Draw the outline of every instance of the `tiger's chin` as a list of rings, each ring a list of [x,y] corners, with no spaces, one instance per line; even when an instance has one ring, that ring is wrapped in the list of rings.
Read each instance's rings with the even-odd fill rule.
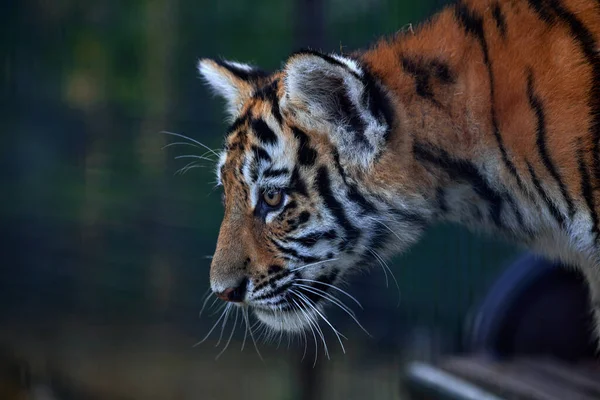
[[[273,330],[278,332],[282,331],[292,333],[299,333],[305,330],[310,329],[311,325],[315,323],[318,317],[317,311],[311,310],[272,310],[261,308],[254,308],[254,314],[261,322]],[[318,306],[320,312],[322,312]]]

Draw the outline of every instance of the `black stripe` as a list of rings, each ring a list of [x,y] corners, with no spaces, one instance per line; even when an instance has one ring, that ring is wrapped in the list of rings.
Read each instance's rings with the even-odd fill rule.
[[[277,96],[278,83],[278,79],[274,79],[271,83],[260,88],[255,92],[254,96],[266,101],[270,102],[272,106],[272,113],[275,118],[281,126],[283,122],[283,118],[280,109],[279,104],[279,100]]]
[[[274,131],[270,128],[264,120],[260,119],[252,119],[251,126],[253,131],[258,140],[264,143],[269,144],[273,144],[277,143],[277,136]]]
[[[403,56],[401,58],[401,63],[404,70],[414,78],[415,82],[415,88],[417,95],[430,101],[437,106],[441,106],[439,102],[435,98],[430,82],[430,74],[428,70],[421,65],[421,63],[416,60]]]
[[[488,202],[488,210],[495,225],[498,227],[502,227],[501,217],[501,213],[503,205],[503,198],[494,188],[490,186],[474,164],[470,161],[451,158],[445,150],[437,148],[435,153],[420,143],[413,144],[413,151],[416,159],[422,161],[435,165],[448,173],[452,178],[470,183],[476,193],[484,200]]]
[[[590,95],[588,102],[590,110],[590,116],[592,120],[589,130],[593,139],[593,168],[592,168],[595,181],[600,181],[600,55],[598,52],[598,47],[591,31],[578,19],[576,15],[565,8],[556,0],[530,0],[530,4],[536,9],[543,19],[548,12],[554,13],[557,18],[567,25],[573,37],[578,43],[588,62],[592,70],[592,81],[589,87]]]
[[[360,232],[348,219],[341,203],[334,196],[331,188],[331,184],[327,167],[321,166],[318,170],[316,180],[317,189],[324,202],[324,204],[333,215],[340,226],[344,229],[345,235],[345,240],[341,248],[343,249],[353,245],[360,236]]]
[[[598,215],[595,209],[593,190],[591,185],[590,178],[585,160],[585,154],[582,139],[578,137],[577,144],[577,159],[581,180],[581,191],[591,215],[592,223],[591,231],[597,241],[599,237],[599,230],[598,226],[599,224]]]
[[[394,110],[388,96],[379,83],[380,80],[376,78],[367,66],[362,64],[363,75],[362,79],[364,86],[362,97],[363,102],[374,116],[383,124],[385,124],[386,128],[384,135],[384,139],[387,143],[394,121]]]
[[[446,190],[442,187],[437,187],[436,192],[436,198],[437,208],[442,214],[446,214],[449,211],[447,202],[446,197]]]
[[[488,46],[485,37],[483,26],[483,21],[482,17],[476,14],[461,3],[457,3],[455,9],[455,15],[458,22],[463,28],[467,34],[475,37],[479,43],[483,54],[484,63],[487,67],[489,79],[490,91],[491,115],[493,134],[499,148],[503,162],[509,172],[515,179],[520,190],[527,194],[529,194],[521,178],[518,174],[517,169],[509,157],[499,130],[494,102],[495,96],[495,87],[494,76],[489,58]]]
[[[568,214],[571,218],[575,213],[573,202],[567,191],[566,186],[562,180],[560,175],[550,156],[546,142],[546,120],[544,108],[541,100],[535,92],[533,78],[533,73],[529,69],[527,79],[527,93],[530,105],[537,118],[536,135],[536,143],[541,160],[546,168],[557,183],[560,189],[560,191],[567,205]]]
[[[277,169],[267,168],[263,173],[263,177],[268,178],[266,177],[272,178],[287,175],[290,173],[289,169],[285,168],[281,168]]]
[[[347,182],[348,191],[347,195],[349,200],[359,205],[362,209],[364,213],[371,214],[377,212],[376,206],[365,198],[356,185]]]
[[[247,122],[249,118],[249,114],[246,113],[236,118],[229,128],[227,134],[229,134],[233,133],[238,129],[246,122]]]
[[[527,161],[527,166],[533,182],[535,188],[546,204],[549,210],[552,215],[556,220],[561,227],[564,227],[564,223],[565,221],[564,217],[556,206],[551,200],[549,196],[543,188],[538,177],[533,168],[531,164]]]
[[[236,67],[235,65],[231,64],[224,60],[214,60],[218,65],[227,70],[238,78],[245,81],[254,82],[260,79],[268,76],[268,73],[255,67],[250,70],[245,69]]]
[[[333,92],[331,101],[333,106],[331,110],[331,114],[334,115],[332,123],[339,124],[343,122],[348,126],[350,131],[353,135],[354,142],[358,145],[363,145],[372,151],[372,145],[365,136],[366,124],[362,118],[359,110],[350,97],[346,89],[346,85],[341,78],[340,83],[336,85],[337,89]]]
[[[338,172],[347,188],[348,192],[348,196],[349,200],[359,205],[362,209],[364,213],[373,213],[377,211],[375,205],[368,200],[366,198],[360,191],[357,186],[347,181],[347,178],[345,172],[342,167],[340,161],[339,153],[335,147],[333,147],[332,152],[335,166]]]
[[[308,299],[308,300],[314,304],[316,304],[324,299],[323,295],[319,291],[327,293],[330,289],[329,285],[333,284],[336,278],[339,273],[339,270],[334,268],[326,274],[322,275],[317,278],[315,283],[312,282],[307,285],[311,286],[318,291],[313,291],[301,286],[295,289]],[[304,306],[308,309],[308,304]]]
[[[300,244],[305,247],[312,247],[321,240],[333,240],[337,238],[337,234],[336,234],[335,230],[330,230],[326,231],[320,231],[308,234],[297,238],[292,238],[290,237],[286,239]]]
[[[298,222],[300,225],[306,223],[310,218],[310,213],[307,211],[302,211],[299,216],[298,218]]]
[[[290,180],[290,186],[288,190],[291,193],[297,193],[305,197],[308,197],[308,192],[306,184],[299,174],[299,170],[297,166],[293,170]]]
[[[293,200],[284,206],[284,207],[281,212],[278,216],[279,219],[283,219],[285,214],[289,211],[293,209],[297,208],[298,205],[296,201]]]
[[[292,126],[292,131],[295,138],[299,141],[298,148],[298,162],[302,165],[309,166],[313,165],[316,161],[317,157],[317,152],[310,145],[310,140],[307,134],[303,131],[297,127]]]
[[[276,283],[278,281],[286,277],[290,274],[290,270],[284,269],[272,276],[267,280],[264,281],[258,285],[254,288],[254,291],[258,291],[262,289],[268,285],[272,285]]]
[[[522,229],[528,233],[532,233],[531,229],[530,228],[525,226],[524,222],[523,217],[517,204],[514,198],[507,192],[502,196],[505,201],[509,204],[515,216],[517,222],[521,228]]]
[[[498,2],[499,1],[495,1],[492,6],[492,15],[495,21],[497,27],[503,39],[505,39],[507,34],[507,29],[506,20],[504,15]]]
[[[555,20],[555,16],[553,12],[547,3],[543,0],[529,0],[530,6],[535,9],[535,10],[539,15],[542,20],[549,24],[554,24]]]
[[[273,242],[274,244],[280,252],[287,255],[292,257],[305,263],[312,263],[320,261],[320,259],[316,257],[311,256],[303,255],[299,253],[295,249],[289,248],[282,246],[276,242],[274,240]]]
[[[395,209],[391,212],[400,219],[395,222],[407,222],[414,226],[415,225],[421,227],[426,227],[426,222],[425,218],[420,215],[416,213],[398,209]]]
[[[271,161],[271,158],[267,152],[267,151],[262,148],[255,145],[251,145],[253,146],[251,148],[254,155],[255,160],[263,160],[269,162]]]
[[[280,286],[274,290],[263,295],[257,297],[253,300],[265,300],[276,296],[283,293],[291,287],[292,287],[293,281],[292,281]]]
[[[333,146],[331,151],[333,156],[334,162],[335,165],[339,175],[340,175],[342,179],[346,184],[346,175],[344,170],[341,164],[340,159],[339,153],[336,147],[334,146]]]
[[[316,51],[308,49],[303,49],[292,53],[288,59],[290,59],[296,56],[309,55],[316,56],[326,61],[331,64],[344,68],[348,72],[358,79],[361,79],[361,76],[352,69],[348,67],[345,63],[341,62],[334,58],[328,55],[320,53]]]
[[[259,168],[260,161],[258,159],[254,159],[251,165],[250,166],[250,183],[254,183],[256,182],[258,178]],[[242,172],[242,169],[239,171]]]

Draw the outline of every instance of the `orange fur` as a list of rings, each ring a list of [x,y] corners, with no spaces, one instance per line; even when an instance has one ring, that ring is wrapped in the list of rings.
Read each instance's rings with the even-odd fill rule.
[[[500,232],[543,253],[579,266],[589,281],[600,333],[600,153],[600,3],[588,0],[465,0],[438,13],[416,30],[398,34],[348,58],[304,52],[290,56],[284,68],[268,77],[244,78],[251,70],[242,66],[200,63],[216,80],[216,85],[223,85],[223,77],[234,87],[224,91],[231,105],[242,104],[227,142],[221,173],[226,195],[226,211],[210,273],[216,291],[247,278],[259,288],[274,280],[268,277],[274,264],[279,271],[294,260],[329,260],[339,253],[355,264],[357,255],[383,237],[371,220],[390,221],[406,232],[394,233],[404,248],[415,241],[426,223],[444,218]],[[296,205],[269,223],[265,215],[260,216],[248,190],[256,190],[241,170],[253,158],[250,149],[262,146],[281,160],[297,163],[291,169],[302,179],[306,194],[291,190],[287,199]],[[311,216],[313,225],[301,234],[314,233],[320,224],[335,226],[326,237],[341,239],[326,256],[299,255],[297,250],[283,249],[274,242],[297,243],[299,238],[290,234],[302,214]],[[303,145],[315,154],[314,162],[301,163]],[[257,132],[256,119],[266,123],[273,132]],[[313,279],[328,277],[319,269],[312,272]],[[316,246],[305,242],[302,251]],[[346,243],[360,246],[347,251]]]

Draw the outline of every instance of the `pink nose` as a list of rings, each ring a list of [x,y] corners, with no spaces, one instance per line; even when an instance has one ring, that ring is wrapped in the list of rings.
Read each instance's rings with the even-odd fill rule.
[[[232,301],[231,299],[233,296],[234,291],[235,293],[235,289],[231,288],[229,288],[219,293],[215,293],[218,298],[225,301]]]
[[[219,299],[230,302],[242,302],[244,299],[247,287],[248,281],[247,279],[244,279],[238,287],[234,288],[228,288],[221,292],[215,294]]]

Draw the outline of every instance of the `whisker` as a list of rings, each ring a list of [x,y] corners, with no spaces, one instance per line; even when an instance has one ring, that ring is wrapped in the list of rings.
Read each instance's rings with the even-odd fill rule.
[[[253,332],[251,328],[249,328],[250,335],[254,344],[254,346],[258,355],[262,362],[264,360],[258,349],[258,347],[255,340]],[[244,308],[243,310],[243,314],[247,325],[248,327],[250,326],[249,321],[248,313],[247,309]]]
[[[387,225],[380,220],[374,217],[370,217],[370,219],[382,225],[394,235],[397,237],[400,242],[404,242],[402,238],[394,231]]]
[[[276,349],[277,350],[278,350],[281,344],[281,343],[283,336],[283,323],[281,320],[280,325],[280,331],[278,343]],[[289,344],[289,341],[288,342]]]
[[[190,158],[203,160],[212,162],[216,161],[212,159],[207,157],[202,156],[198,155],[188,154],[187,155],[183,155],[175,156],[174,159],[179,159]]]
[[[214,330],[218,325],[221,320],[224,316],[227,310],[227,308],[226,308],[210,330],[202,340],[193,345],[193,347],[195,347],[201,344],[205,341],[207,340],[207,339]]]
[[[216,357],[215,360],[218,360],[221,355],[225,352],[229,345],[232,339],[232,337],[235,331],[239,314],[239,307],[236,307],[236,311],[235,316],[233,327],[224,348],[221,351]]]
[[[329,360],[330,358],[329,352],[328,348],[324,334],[322,330],[318,324],[318,322],[313,320],[313,322],[315,326],[315,328],[321,339],[324,347],[325,355],[326,355]],[[301,293],[290,290],[290,293],[292,293],[296,295],[298,299],[302,301],[302,297]],[[314,310],[314,305],[313,307],[310,303],[306,305]]]
[[[304,340],[304,351],[301,360],[302,363],[305,358],[307,352],[308,342],[308,340],[306,334],[304,330],[301,330],[300,332]],[[299,320],[300,318],[300,314],[298,314],[298,311],[297,306],[293,305],[292,305],[295,313]]]
[[[373,337],[364,327],[358,320],[354,312],[340,300],[326,292],[323,293],[327,294],[330,297],[325,297],[321,295],[324,299],[328,300],[340,308],[351,317],[358,326],[370,337]],[[319,293],[315,293],[313,290],[324,292],[319,289],[302,284],[294,283],[294,286],[302,287],[305,290],[311,291],[315,294],[320,295]]]
[[[338,287],[334,285],[319,281],[310,279],[302,278],[297,278],[294,280],[316,283],[321,284],[336,290],[344,294],[350,298],[352,300],[362,309],[364,309],[360,302],[353,296],[349,294],[349,293]]]
[[[384,272],[386,268],[389,272],[395,284],[398,294],[398,300],[397,307],[399,307],[401,302],[401,294],[398,282],[395,276],[383,258],[377,253],[373,250],[371,249],[367,249],[379,260],[380,264],[384,270]],[[386,287],[388,287],[387,284],[387,273],[386,276]]]
[[[385,282],[386,288],[389,288],[389,281],[387,273],[387,271],[384,266],[380,259],[377,257],[379,256],[370,249],[368,247],[367,249],[374,257],[379,263],[384,273],[385,278]]]
[[[289,271],[293,272],[306,268],[312,266],[321,264],[327,262],[332,262],[338,260],[338,258],[334,258],[332,259],[323,260],[316,262],[312,263],[295,268],[294,268]]]
[[[172,142],[162,147],[161,150],[177,145],[185,145],[190,146],[201,149],[203,148],[193,143],[185,142]]]
[[[336,329],[333,326],[325,316],[319,311],[317,306],[312,302],[311,303],[310,299],[301,293],[297,293],[302,301],[302,298],[306,304],[313,308],[313,309],[330,327],[336,336],[339,342],[343,352],[345,355],[345,349],[341,338],[342,336],[344,339],[348,339]]]
[[[199,313],[198,317],[200,318],[207,304],[211,297],[212,293],[212,291],[210,287],[209,287],[206,292],[205,297],[205,301],[204,299],[203,305]]]
[[[193,161],[189,163],[175,172],[174,175],[177,175],[178,173],[181,175],[182,175],[189,171],[190,169],[195,168],[202,168],[206,166],[200,165],[198,161]]]
[[[210,148],[202,143],[196,140],[181,134],[173,132],[165,131],[163,131],[160,133],[176,136],[190,141],[204,148],[209,151],[216,156],[219,157],[219,155],[215,150]]]
[[[230,305],[223,302],[221,302],[221,305],[217,307],[217,308],[213,313],[209,315],[209,317],[215,315],[228,305]],[[217,302],[219,302],[219,300],[216,296],[215,298],[213,301],[213,302],[209,308],[210,309],[212,309]]]
[[[248,332],[249,326],[247,323],[246,319],[244,319],[244,315],[246,308],[243,308],[242,311],[242,321],[244,324],[246,328],[244,331],[244,335],[240,351],[241,353],[244,350]]]
[[[304,316],[311,330],[312,335],[313,335],[315,347],[315,356],[313,366],[314,369],[315,367],[317,362],[318,356],[318,345],[317,336],[314,329],[312,324],[311,319],[306,313],[299,305],[296,301],[296,300],[292,298],[292,302],[294,303],[296,307]]]
[[[230,312],[231,312],[231,304],[228,304],[226,308],[226,312],[225,317],[223,321],[222,328],[220,333],[219,338],[215,346],[216,347],[218,347],[222,339],[225,327],[228,321]]]

